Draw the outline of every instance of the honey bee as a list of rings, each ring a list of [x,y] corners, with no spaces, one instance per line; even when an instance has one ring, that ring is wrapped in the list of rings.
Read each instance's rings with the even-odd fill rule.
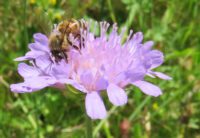
[[[69,39],[70,34],[77,40],[81,42],[81,28],[85,30],[87,28],[85,22],[80,21],[80,20],[71,19],[69,20],[65,20],[58,24],[58,26],[56,26],[55,30],[50,34],[49,39],[49,46],[51,53],[54,58],[56,63],[60,62],[63,58],[66,62],[68,62],[68,58],[67,53],[70,49],[71,48],[73,48],[79,51],[79,53],[82,45],[81,43],[78,45],[74,45]]]

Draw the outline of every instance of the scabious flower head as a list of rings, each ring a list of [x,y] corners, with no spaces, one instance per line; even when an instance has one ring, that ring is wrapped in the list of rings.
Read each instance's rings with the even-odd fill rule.
[[[48,45],[48,39],[45,35],[39,34],[34,35],[35,42],[29,45],[30,51],[23,57],[17,58],[18,61],[29,60],[32,65],[28,65],[24,63],[20,63],[18,67],[18,72],[24,79],[24,83],[14,84],[11,85],[11,90],[15,92],[31,92],[39,90],[49,86],[54,87],[64,88],[65,85],[69,84],[86,94],[85,103],[87,114],[93,119],[102,119],[106,117],[106,108],[100,95],[105,89],[106,91],[110,102],[117,106],[123,105],[127,103],[127,95],[124,89],[126,86],[131,84],[136,86],[142,90],[146,94],[153,96],[158,96],[162,93],[160,88],[144,80],[145,76],[155,77],[156,76],[162,79],[172,79],[161,72],[154,72],[153,69],[159,66],[163,63],[163,54],[157,50],[152,50],[153,42],[149,41],[143,44],[142,42],[143,36],[141,32],[137,32],[133,36],[133,32],[131,31],[126,41],[122,44],[123,32],[119,34],[116,24],[113,25],[111,33],[107,36],[109,25],[107,22],[100,22],[100,35],[96,36],[90,31],[90,27],[88,24],[88,30],[81,30],[81,42],[77,41],[71,34],[69,39],[71,40],[72,44],[81,44],[82,48],[80,52],[72,49],[68,52],[69,60],[67,64],[63,59],[59,64],[54,63]]]
[[[53,63],[53,59],[51,56],[50,50],[48,46],[48,38],[44,35],[39,33],[34,35],[34,38],[35,42],[28,45],[30,50],[25,56],[14,59],[17,61],[21,61],[28,60],[30,63],[30,65],[24,63],[20,63],[18,66],[18,71],[20,75],[24,78],[24,83],[14,84],[10,85],[11,91],[20,93],[37,91],[38,90],[42,89],[48,86],[52,86],[62,88],[64,87],[64,82],[68,81],[69,75],[69,71],[70,67],[69,66],[65,61],[61,61],[58,65]]]

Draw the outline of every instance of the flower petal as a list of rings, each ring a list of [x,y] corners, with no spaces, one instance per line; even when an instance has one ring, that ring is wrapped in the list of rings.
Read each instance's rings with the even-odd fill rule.
[[[27,52],[25,56],[19,57],[13,60],[16,61],[21,61],[28,60],[32,60],[40,56],[47,55],[47,53],[40,51],[31,51]]]
[[[131,79],[132,82],[136,81],[141,80],[143,79],[146,73],[146,70],[143,66],[139,65],[138,66],[132,69],[127,70],[126,72],[126,76]]]
[[[124,72],[117,75],[115,77],[113,80],[113,83],[118,84],[127,79],[130,74],[128,74],[128,70],[125,74]]]
[[[56,82],[57,81],[53,78],[47,77],[32,77],[30,78],[26,78],[26,79],[23,83],[13,84],[10,86],[11,90],[11,91],[19,93],[32,92],[37,91],[44,88],[48,86],[51,86],[55,84]]]
[[[15,58],[14,61],[20,61],[31,60],[32,58],[31,57],[23,56],[21,57]]]
[[[25,77],[25,81],[28,85],[29,84],[30,87],[37,89],[41,89],[47,86],[50,86],[56,83],[57,81],[55,78],[46,76],[43,76],[39,77],[28,78],[26,79]]]
[[[86,86],[86,87],[91,85],[92,81],[93,79],[94,81],[92,73],[89,71],[85,71],[87,72],[82,73],[80,77],[80,79],[84,86]]]
[[[97,85],[95,87],[97,91],[104,90],[107,88],[108,84],[108,83],[105,79],[101,77],[102,78],[99,78],[97,79],[95,84]]]
[[[94,92],[91,92],[86,95],[86,100],[85,98],[86,102],[85,100],[86,111],[88,115],[89,116],[93,119],[103,119],[105,118],[107,113],[106,114],[106,109],[102,100],[98,92],[92,91]]]
[[[47,36],[41,33],[36,33],[35,35],[34,33],[34,37],[33,35],[35,42],[42,44],[40,45],[48,46],[48,40]]]
[[[156,86],[148,82],[144,81],[138,81],[131,83],[136,86],[142,90],[145,94],[157,97],[158,96],[162,94],[162,93],[159,87]]]
[[[37,34],[34,34],[35,43],[30,43],[29,46],[28,46],[31,51],[38,51],[49,52],[50,50],[48,46],[48,40],[47,36],[44,35],[40,33],[35,33]]]
[[[52,75],[55,76],[57,77],[55,78],[68,78],[69,76],[70,65],[65,63],[67,62],[63,60],[58,63],[60,64],[53,64],[51,65],[52,67],[51,66],[52,70]]]
[[[163,63],[164,59],[163,53],[157,50],[153,50],[148,53],[148,57],[146,57],[147,62],[151,62],[151,69],[155,68],[159,66]]]
[[[154,74],[155,75],[160,78],[166,80],[170,80],[173,79],[169,76],[163,73],[159,72],[153,72]]]
[[[50,57],[46,55],[41,55],[43,56],[40,56],[35,59],[35,63],[37,67],[41,69],[43,71],[47,73],[49,73],[52,68],[53,64],[51,60],[50,61]]]
[[[18,66],[18,71],[21,76],[26,77],[31,77],[38,76],[40,74],[38,70],[36,70],[38,69],[32,66],[30,66],[24,63],[20,63]]]
[[[66,79],[59,79],[57,80],[61,83],[65,83],[71,85],[78,90],[84,93],[87,93],[88,92],[86,88],[82,85],[74,80]]]
[[[142,48],[143,50],[143,52],[149,52],[147,51],[151,50],[152,46],[153,48],[154,42],[152,41],[148,41],[144,43]]]
[[[26,83],[19,83],[17,84],[12,84],[11,83],[10,88],[12,92],[20,93],[29,92],[33,92],[33,89],[29,87],[28,88]]]
[[[134,42],[141,43],[143,39],[143,35],[142,32],[138,32],[134,34],[133,37]]]
[[[107,87],[107,91],[108,97],[111,103],[117,106],[123,105],[126,104],[128,99],[127,95],[123,89],[114,84],[109,84],[108,89]]]

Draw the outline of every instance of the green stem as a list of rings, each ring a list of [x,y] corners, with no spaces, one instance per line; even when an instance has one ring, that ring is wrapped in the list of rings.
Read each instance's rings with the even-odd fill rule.
[[[86,138],[92,138],[93,137],[92,134],[92,122],[91,118],[86,115]]]
[[[111,18],[113,22],[116,22],[116,17],[114,13],[114,10],[113,9],[111,0],[107,0],[107,2],[110,13]]]
[[[140,104],[131,115],[128,119],[131,121],[139,114],[144,106],[150,101],[151,97],[149,96],[147,96],[144,100],[144,101],[140,103]]]

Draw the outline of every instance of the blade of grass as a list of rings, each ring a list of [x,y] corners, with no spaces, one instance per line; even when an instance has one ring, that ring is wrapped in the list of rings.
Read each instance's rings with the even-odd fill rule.
[[[117,22],[116,19],[116,18],[112,5],[111,0],[107,0],[108,8],[109,8],[110,16],[113,22]]]
[[[145,105],[150,101],[151,97],[149,96],[147,97],[146,97],[142,103],[141,102],[139,106],[137,106],[137,107],[134,111],[130,116],[128,119],[130,120],[128,121],[132,121],[140,112]]]

